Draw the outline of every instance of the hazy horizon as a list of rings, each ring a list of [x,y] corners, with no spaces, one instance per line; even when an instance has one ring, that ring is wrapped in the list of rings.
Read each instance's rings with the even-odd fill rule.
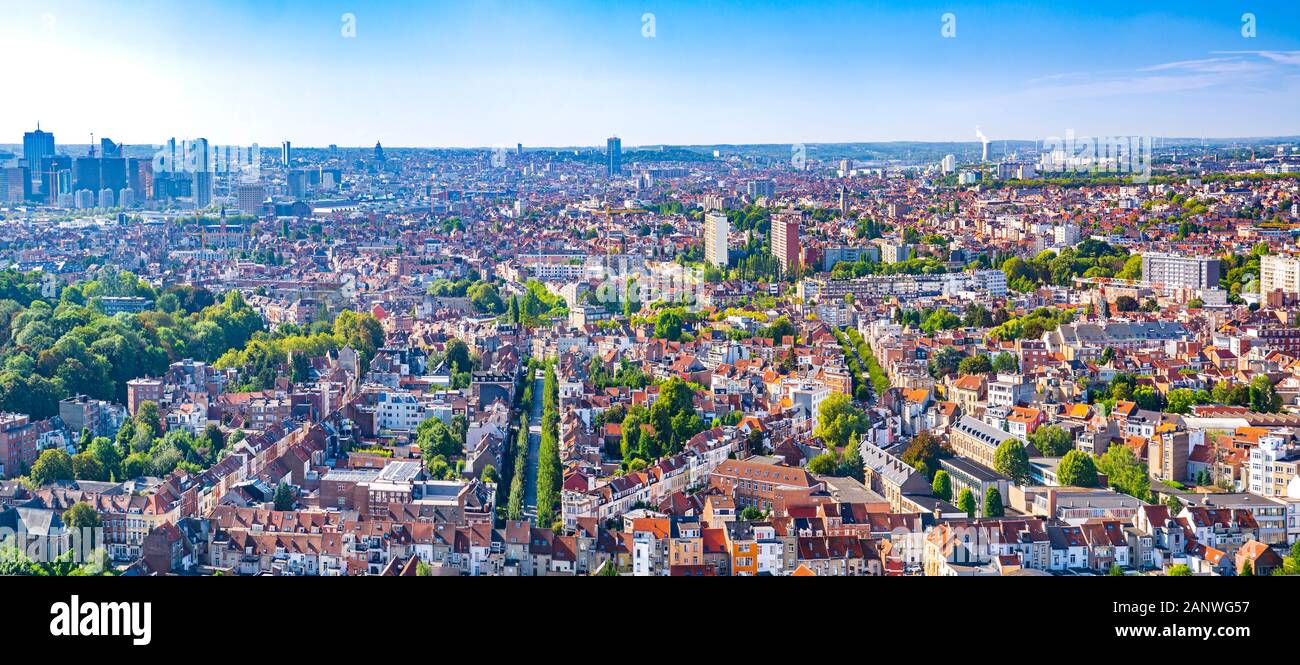
[[[367,145],[471,147],[528,145],[593,146],[616,134],[628,145],[740,145],[975,140],[976,126],[991,139],[1062,136],[1070,128],[1079,136],[1286,136],[1300,133],[1300,5],[1269,0],[1231,9],[1214,2],[1142,3],[1072,1],[1045,6],[1030,3],[918,2],[902,7],[834,2],[720,2],[698,7],[682,1],[395,2],[376,7],[294,0],[210,4],[71,0],[53,0],[38,6],[14,7],[0,23],[0,40],[25,67],[12,68],[9,100],[0,110],[0,138],[14,142],[38,123],[64,140],[106,136],[130,145],[200,135],[219,145]]]

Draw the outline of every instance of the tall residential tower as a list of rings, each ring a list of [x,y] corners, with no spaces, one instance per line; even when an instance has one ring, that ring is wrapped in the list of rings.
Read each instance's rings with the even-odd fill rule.
[[[706,263],[724,269],[728,264],[728,247],[729,221],[725,212],[717,211],[712,211],[706,214],[704,222],[704,255]]]

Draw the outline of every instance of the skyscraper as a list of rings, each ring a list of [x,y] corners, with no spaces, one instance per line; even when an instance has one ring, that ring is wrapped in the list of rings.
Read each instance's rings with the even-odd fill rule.
[[[290,141],[282,141],[281,154],[281,161],[283,166],[287,168],[290,165],[292,157],[292,149]]]
[[[41,159],[40,169],[40,190],[41,198],[48,203],[53,204],[57,202],[59,194],[72,194],[72,158],[68,156],[49,155]]]
[[[300,198],[306,195],[309,185],[308,172],[300,169],[296,169],[289,172],[286,176],[286,184],[288,193],[291,197]]]
[[[116,192],[128,186],[127,164],[125,159],[117,157],[115,158],[103,158],[99,160],[100,166],[100,188],[107,188]]]
[[[176,141],[174,137],[168,140],[165,153],[166,164],[163,170],[168,173],[175,173],[176,171],[177,158]]]
[[[804,213],[794,208],[788,208],[773,215],[771,223],[771,253],[780,262],[783,272],[787,273],[798,266],[799,261],[800,241],[799,237],[800,227]]]
[[[622,157],[621,140],[617,137],[612,137],[607,140],[607,175],[611,177],[622,174]]]
[[[100,160],[93,157],[78,157],[73,162],[73,188],[78,191],[87,190],[97,193],[101,188],[101,173]]]
[[[0,202],[9,203],[25,202],[32,194],[32,179],[26,166],[17,167],[0,167]]]
[[[199,138],[192,141],[188,142],[188,160],[186,165],[188,169],[194,172],[210,172],[211,158],[209,151],[209,144],[207,138]]]
[[[43,158],[55,156],[55,136],[51,133],[43,132],[40,128],[38,122],[38,128],[33,132],[24,133],[23,147],[24,165],[28,167],[31,176],[39,180],[39,173]]]
[[[199,210],[205,209],[211,205],[213,188],[212,173],[207,171],[195,171],[192,176],[192,196],[194,209]]]
[[[247,183],[238,185],[237,193],[238,206],[241,212],[252,215],[261,215],[264,201],[266,200],[266,187],[259,183]]]
[[[101,138],[101,157],[106,158],[118,158],[122,157],[122,150],[123,146],[108,138]]]
[[[706,213],[704,227],[704,254],[706,263],[722,268],[728,266],[728,245],[729,223],[727,216],[724,212],[714,211]]]
[[[127,165],[128,185],[140,199],[153,199],[153,183],[154,179],[153,164],[152,159],[130,158]]]

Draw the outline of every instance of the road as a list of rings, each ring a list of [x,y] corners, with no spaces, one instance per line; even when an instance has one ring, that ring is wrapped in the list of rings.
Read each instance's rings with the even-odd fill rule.
[[[527,468],[525,491],[525,513],[531,521],[537,516],[537,485],[543,403],[544,379],[535,377],[532,395],[532,405],[529,426]]]

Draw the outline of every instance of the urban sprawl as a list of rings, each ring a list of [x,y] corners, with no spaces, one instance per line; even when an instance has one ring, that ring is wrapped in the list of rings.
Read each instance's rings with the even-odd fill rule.
[[[39,127],[0,153],[0,575],[736,576],[1300,575],[1300,144],[1294,139],[1140,140],[1143,164],[1054,142],[624,147],[617,137],[597,147],[461,149],[217,146],[199,138],[152,145],[61,144]]]

